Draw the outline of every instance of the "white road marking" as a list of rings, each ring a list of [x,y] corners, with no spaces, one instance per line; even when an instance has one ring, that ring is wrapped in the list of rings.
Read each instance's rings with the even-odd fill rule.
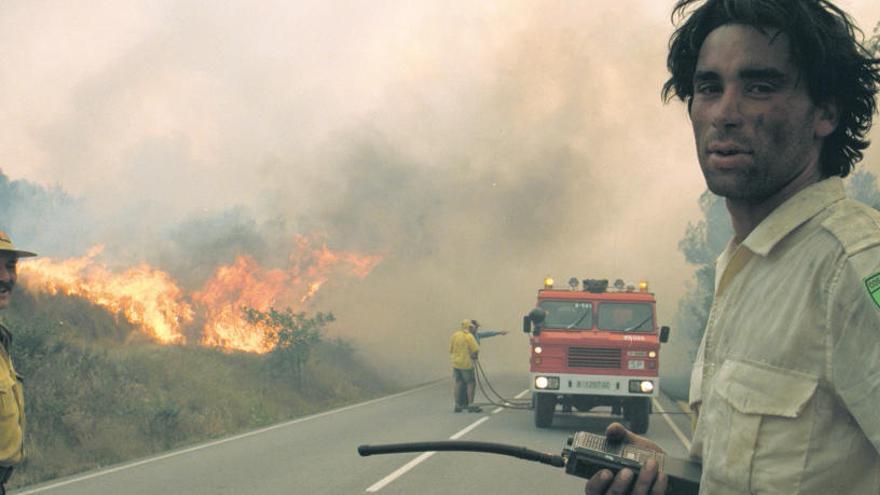
[[[430,451],[422,454],[417,457],[396,470],[378,482],[367,488],[366,492],[377,492],[425,460],[434,455],[437,451]],[[490,419],[490,416],[485,416],[450,437],[450,440],[456,440],[468,433],[481,424]]]
[[[504,410],[504,408],[503,407],[499,407],[492,411],[492,414],[496,414]]]
[[[672,421],[669,416],[656,399],[657,398],[652,398],[653,404],[657,408],[672,430],[678,438],[682,443],[687,451],[689,452],[691,447],[691,443],[683,433]]]
[[[522,392],[514,397],[514,399],[519,399],[526,395],[526,394],[530,392],[530,389],[527,389]]]
[[[367,488],[366,492],[377,492],[410,470],[417,465],[434,455],[436,451],[422,453],[422,454],[396,470],[381,480],[368,488]]]
[[[474,429],[485,421],[489,420],[489,416],[485,416],[463,429],[458,432],[449,438],[452,440],[456,440],[460,438]]]
[[[17,490],[16,495],[28,495],[54,489],[59,487],[129,469],[135,467],[154,462],[201,450],[229,442],[261,434],[270,431],[341,412],[364,406],[385,400],[411,394],[436,385],[439,382],[433,382],[414,389],[383,397],[355,404],[297,419],[256,430],[202,444],[138,461],[76,477],[59,482],[19,492]]]

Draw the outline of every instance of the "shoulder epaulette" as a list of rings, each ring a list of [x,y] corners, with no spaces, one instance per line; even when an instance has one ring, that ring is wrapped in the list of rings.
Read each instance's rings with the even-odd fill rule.
[[[840,202],[833,211],[822,223],[822,227],[832,234],[841,244],[845,253],[850,256],[869,248],[880,245],[880,212],[858,201],[848,199]]]

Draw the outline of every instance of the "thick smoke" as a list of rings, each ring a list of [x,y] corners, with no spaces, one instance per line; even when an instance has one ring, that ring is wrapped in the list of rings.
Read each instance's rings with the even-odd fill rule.
[[[648,279],[657,294],[661,321],[669,325],[690,271],[676,247],[689,221],[699,217],[697,198],[703,190],[684,107],[660,104],[671,6],[654,0],[586,2],[371,2],[367,3],[147,1],[76,5],[59,2],[9,2],[0,15],[0,53],[5,54],[0,83],[2,168],[10,178],[62,186],[73,206],[30,217],[4,209],[6,228],[38,250],[65,255],[81,254],[89,243],[106,243],[105,255],[121,266],[144,259],[170,272],[187,287],[199,287],[217,266],[244,252],[273,267],[284,263],[293,234],[320,232],[332,248],[384,254],[386,259],[364,281],[330,284],[319,292],[315,308],[336,313],[334,331],[356,342],[367,356],[416,381],[446,372],[448,332],[465,316],[512,333],[483,343],[486,368],[524,370],[527,346],[518,326],[544,276]],[[868,29],[880,15],[874,1],[842,2]]]
[[[83,202],[70,196],[59,187],[48,188],[23,180],[11,180],[0,169],[0,230],[14,234],[13,241],[24,250],[39,250],[41,255],[60,256],[70,256],[78,254],[89,247],[90,233],[85,231],[84,226],[80,223],[83,217]]]

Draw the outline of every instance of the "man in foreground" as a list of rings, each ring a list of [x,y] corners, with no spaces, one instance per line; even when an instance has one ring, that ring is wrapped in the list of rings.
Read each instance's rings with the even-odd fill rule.
[[[481,408],[473,405],[475,389],[475,373],[473,361],[478,357],[479,347],[473,333],[475,327],[472,320],[466,319],[461,322],[460,329],[453,333],[450,343],[450,353],[453,370],[454,398],[454,412],[460,412],[465,409],[471,412],[481,412]]]
[[[10,357],[9,350],[12,338],[11,334],[4,326],[0,325],[0,495],[5,494],[5,485],[12,473],[13,466],[21,462],[23,458],[23,436],[24,412],[21,380],[15,371]],[[16,249],[7,235],[0,231],[0,310],[8,308],[11,302],[12,291],[17,281],[17,262],[20,257],[34,256],[36,254]]]
[[[671,37],[668,66],[672,75],[662,94],[686,101],[693,127],[699,162],[709,190],[725,198],[735,235],[717,261],[715,297],[692,375],[689,402],[697,417],[691,455],[703,462],[701,493],[880,494],[880,274],[880,213],[845,197],[842,179],[861,158],[874,111],[880,66],[855,40],[853,24],[839,8],[824,0],[680,0],[673,11],[688,18]],[[652,462],[633,482],[633,473],[623,469],[614,479],[606,470],[587,483],[586,493],[664,493],[667,481]],[[638,443],[647,442],[616,424],[609,427],[608,435]]]

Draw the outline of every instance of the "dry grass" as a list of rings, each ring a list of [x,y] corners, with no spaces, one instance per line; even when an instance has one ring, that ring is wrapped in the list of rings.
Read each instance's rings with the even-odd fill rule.
[[[233,354],[197,347],[161,346],[131,337],[133,329],[87,303],[58,296],[37,301],[26,296],[16,301],[15,309],[4,312],[4,319],[15,335],[13,358],[20,373],[24,375],[28,426],[26,434],[27,458],[12,477],[12,488],[112,464],[294,418],[385,393],[391,388],[356,359],[354,351],[345,342],[321,342],[307,364],[305,385],[297,387],[295,381],[269,368],[266,357],[246,354]]]

